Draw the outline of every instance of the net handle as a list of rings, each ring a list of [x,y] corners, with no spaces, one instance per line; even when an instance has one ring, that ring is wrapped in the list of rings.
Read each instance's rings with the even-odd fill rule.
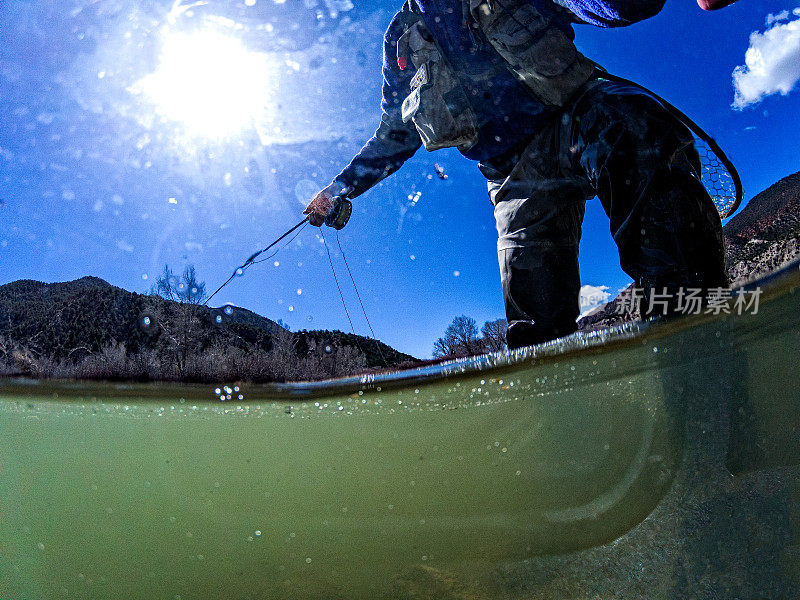
[[[735,197],[733,203],[721,218],[728,218],[738,209],[743,199],[744,191],[738,171],[731,161],[714,139],[689,117],[671,103],[642,85],[623,77],[608,72],[601,65],[594,63],[601,77],[610,81],[635,86],[648,93],[658,101],[674,116],[678,119],[699,138],[706,142],[711,149],[728,171],[735,186]]]

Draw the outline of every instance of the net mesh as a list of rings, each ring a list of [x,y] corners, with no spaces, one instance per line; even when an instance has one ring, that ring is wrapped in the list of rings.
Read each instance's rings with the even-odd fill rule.
[[[735,181],[728,169],[722,161],[706,141],[694,135],[695,141],[695,147],[699,155],[701,167],[701,180],[712,199],[722,219],[728,217],[735,209],[739,200]]]

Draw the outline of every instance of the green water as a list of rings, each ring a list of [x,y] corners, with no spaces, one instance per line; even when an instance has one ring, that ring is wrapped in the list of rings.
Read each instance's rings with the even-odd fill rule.
[[[85,598],[227,598],[495,598],[597,597],[596,574],[557,563],[564,574],[545,578],[533,567],[554,556],[575,558],[603,549],[618,553],[625,543],[648,546],[641,533],[661,517],[668,498],[710,485],[783,469],[777,479],[788,496],[762,518],[784,549],[768,589],[796,590],[792,574],[800,565],[797,469],[800,453],[798,277],[791,275],[764,297],[759,315],[730,316],[581,341],[565,352],[551,350],[482,364],[442,380],[401,386],[390,380],[327,396],[274,400],[275,389],[241,388],[242,400],[215,402],[213,388],[78,386],[9,382],[0,387],[0,596],[3,600]],[[647,558],[662,567],[650,597],[674,597],[677,556]],[[617,592],[630,567],[619,559],[601,579]],[[677,551],[686,552],[688,532],[671,529]],[[722,406],[725,417],[720,421],[711,414]],[[724,560],[718,577],[728,576]]]

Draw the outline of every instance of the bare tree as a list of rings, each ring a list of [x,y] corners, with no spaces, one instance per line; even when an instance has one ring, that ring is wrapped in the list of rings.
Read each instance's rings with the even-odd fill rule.
[[[13,354],[16,347],[12,340],[0,334],[0,375],[6,375],[14,373],[15,369],[13,365]]]
[[[479,333],[476,321],[469,317],[463,315],[455,318],[447,328],[443,337],[436,340],[434,347],[434,357],[448,357],[469,356],[479,354],[485,351],[483,341],[479,337]]]
[[[456,340],[449,336],[446,335],[437,339],[434,343],[433,356],[436,358],[447,358],[456,356],[458,350],[458,346]]]
[[[487,350],[491,352],[501,351],[507,349],[506,336],[508,325],[506,319],[497,319],[497,320],[485,322],[481,330],[484,344]]]
[[[194,265],[189,265],[185,267],[181,277],[176,276],[168,265],[165,265],[162,273],[156,283],[154,292],[166,299],[181,303],[198,305],[202,304],[206,297],[206,285],[198,279]]]
[[[170,358],[180,378],[184,378],[191,357],[194,353],[199,352],[204,328],[201,319],[201,306],[206,296],[206,285],[199,280],[194,265],[187,265],[179,279],[167,264],[154,287],[154,293],[173,303],[168,306],[153,304],[151,310],[161,330],[166,353]]]

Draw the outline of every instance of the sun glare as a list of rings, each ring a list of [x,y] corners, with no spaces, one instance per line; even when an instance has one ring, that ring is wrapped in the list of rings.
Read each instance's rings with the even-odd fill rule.
[[[159,66],[156,71],[138,82],[134,90],[141,93],[154,103],[157,113],[164,118],[184,124],[187,134],[219,139],[234,136],[262,117],[269,105],[274,73],[270,67],[267,55],[248,50],[239,40],[213,31],[200,31],[189,33],[168,32],[164,37]]]

